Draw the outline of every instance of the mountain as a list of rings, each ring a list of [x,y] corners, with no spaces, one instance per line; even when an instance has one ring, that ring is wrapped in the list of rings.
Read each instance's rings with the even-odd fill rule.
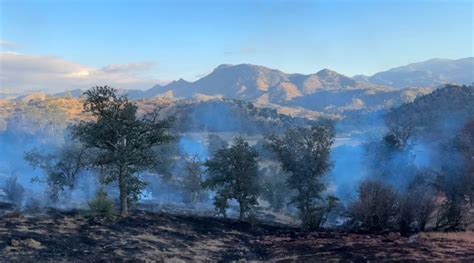
[[[165,85],[157,85],[147,90],[120,90],[119,94],[125,94],[132,99],[143,100],[161,97],[169,99],[194,99],[198,101],[206,101],[218,98],[235,99],[251,102],[261,106],[275,108],[282,112],[298,114],[304,113],[319,116],[320,113],[347,117],[347,113],[362,112],[372,112],[394,108],[404,103],[410,102],[419,96],[427,94],[444,83],[472,83],[474,58],[466,58],[457,60],[435,59],[391,69],[371,76],[357,75],[352,78],[328,69],[324,69],[312,74],[286,73],[279,70],[257,65],[247,64],[230,65],[224,64],[217,67],[209,74],[193,82],[180,79]],[[74,90],[69,92],[54,94],[59,97],[80,97],[83,90]],[[22,100],[25,96],[6,94],[5,98],[17,97]]]
[[[84,92],[84,90],[80,89],[76,89],[72,90],[58,93],[56,93],[53,95],[57,97],[70,98],[78,98],[82,96]]]
[[[272,105],[278,107],[286,107],[286,110],[293,109],[297,111],[306,110],[339,114],[345,111],[363,110],[368,111],[390,108],[412,100],[420,94],[425,94],[432,90],[420,89],[409,89],[401,91],[388,87],[357,80],[328,69],[324,69],[312,74],[288,74],[279,70],[250,64],[229,65],[225,64],[219,66],[206,76],[194,82],[189,82],[181,79],[162,86],[158,85],[148,90],[129,94],[132,99],[145,99],[159,97],[207,99],[212,98],[221,98],[245,100],[261,105]]]
[[[474,57],[473,57],[454,60],[448,59],[440,59],[436,58],[422,62],[410,64],[374,74],[375,75],[369,77],[361,75],[354,76],[354,79],[362,82],[369,83],[397,88],[398,89],[410,87],[436,87],[445,84],[462,84],[469,85],[474,82]]]
[[[317,73],[307,75],[301,74],[288,74],[278,70],[250,64],[229,65],[225,64],[219,66],[208,75],[194,82],[188,82],[181,79],[164,86],[156,86],[149,90],[145,91],[140,94],[134,94],[134,98],[147,98],[172,93],[174,97],[191,98],[199,95],[214,96],[219,96],[232,99],[238,99],[257,102],[276,103],[283,103],[294,99],[300,97],[312,94],[325,90],[357,89],[366,88],[373,88],[377,85],[359,82],[351,78],[325,68]]]

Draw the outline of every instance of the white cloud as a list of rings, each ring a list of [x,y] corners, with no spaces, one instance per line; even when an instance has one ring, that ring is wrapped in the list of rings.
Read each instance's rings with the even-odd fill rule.
[[[162,81],[145,77],[143,73],[151,69],[153,64],[149,62],[125,64],[116,64],[110,65],[100,68],[95,68],[83,65],[56,57],[27,55],[9,52],[0,52],[0,88],[5,89],[12,89],[20,91],[33,90],[43,90],[49,92],[55,92],[69,90],[78,88],[85,89],[98,85],[107,85],[115,87],[119,89],[147,89]]]
[[[12,50],[16,50],[20,48],[20,45],[18,43],[10,41],[4,40],[0,40],[0,47],[1,49]]]
[[[144,62],[140,63],[120,64],[112,64],[102,68],[101,70],[105,72],[113,73],[124,72],[134,72],[145,71],[150,69],[153,67],[153,63],[147,62]]]

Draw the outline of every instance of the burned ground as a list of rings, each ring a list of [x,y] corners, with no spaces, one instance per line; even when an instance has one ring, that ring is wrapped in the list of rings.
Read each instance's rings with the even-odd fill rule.
[[[462,238],[463,235],[434,233],[435,234],[420,234],[409,237],[402,237],[394,233],[384,234],[360,234],[337,231],[326,231],[308,232],[289,226],[261,224],[252,227],[248,224],[231,219],[224,219],[160,213],[138,212],[128,218],[109,223],[87,218],[80,212],[61,212],[53,211],[46,214],[30,215],[11,213],[0,218],[0,260],[23,262],[36,261],[96,261],[111,262],[131,260],[136,261],[217,261],[250,260],[264,261],[268,260],[299,261],[348,261],[359,262],[387,260],[406,261],[463,261],[472,262],[474,258],[474,238]]]

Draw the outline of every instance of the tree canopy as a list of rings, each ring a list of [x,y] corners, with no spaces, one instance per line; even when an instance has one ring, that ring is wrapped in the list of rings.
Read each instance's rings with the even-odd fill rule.
[[[228,207],[228,200],[233,199],[238,200],[240,211],[239,218],[242,220],[252,207],[257,204],[257,198],[259,193],[259,189],[257,179],[258,172],[257,153],[243,138],[237,137],[230,148],[223,148],[217,151],[213,158],[205,162],[209,178],[206,180],[205,185],[209,188],[216,191],[215,204],[219,212],[225,215],[225,211]]]
[[[107,171],[105,181],[107,182],[118,181],[120,192],[121,215],[127,217],[129,202],[136,199],[145,183],[137,176],[141,172],[152,168],[159,162],[155,147],[168,142],[174,138],[168,131],[172,123],[170,119],[160,119],[157,111],[139,117],[137,113],[137,107],[135,103],[129,101],[126,97],[117,95],[117,90],[104,85],[104,87],[95,87],[85,92],[84,111],[92,115],[96,120],[87,122],[83,121],[73,127],[73,135],[88,148],[93,148],[98,155],[93,162],[94,166],[101,167]]]

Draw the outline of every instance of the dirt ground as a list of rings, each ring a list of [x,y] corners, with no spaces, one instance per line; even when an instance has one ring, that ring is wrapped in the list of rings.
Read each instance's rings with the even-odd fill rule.
[[[46,261],[96,261],[107,262],[130,261],[164,261],[168,262],[197,261],[267,261],[356,262],[405,261],[474,262],[474,239],[471,233],[424,233],[407,237],[402,237],[395,233],[383,234],[359,234],[336,231],[305,232],[293,227],[260,224],[252,227],[248,224],[229,219],[225,219],[143,212],[136,213],[129,218],[110,223],[85,218],[80,212],[52,212],[47,214],[35,215],[8,214],[0,218],[0,261],[17,262]]]

